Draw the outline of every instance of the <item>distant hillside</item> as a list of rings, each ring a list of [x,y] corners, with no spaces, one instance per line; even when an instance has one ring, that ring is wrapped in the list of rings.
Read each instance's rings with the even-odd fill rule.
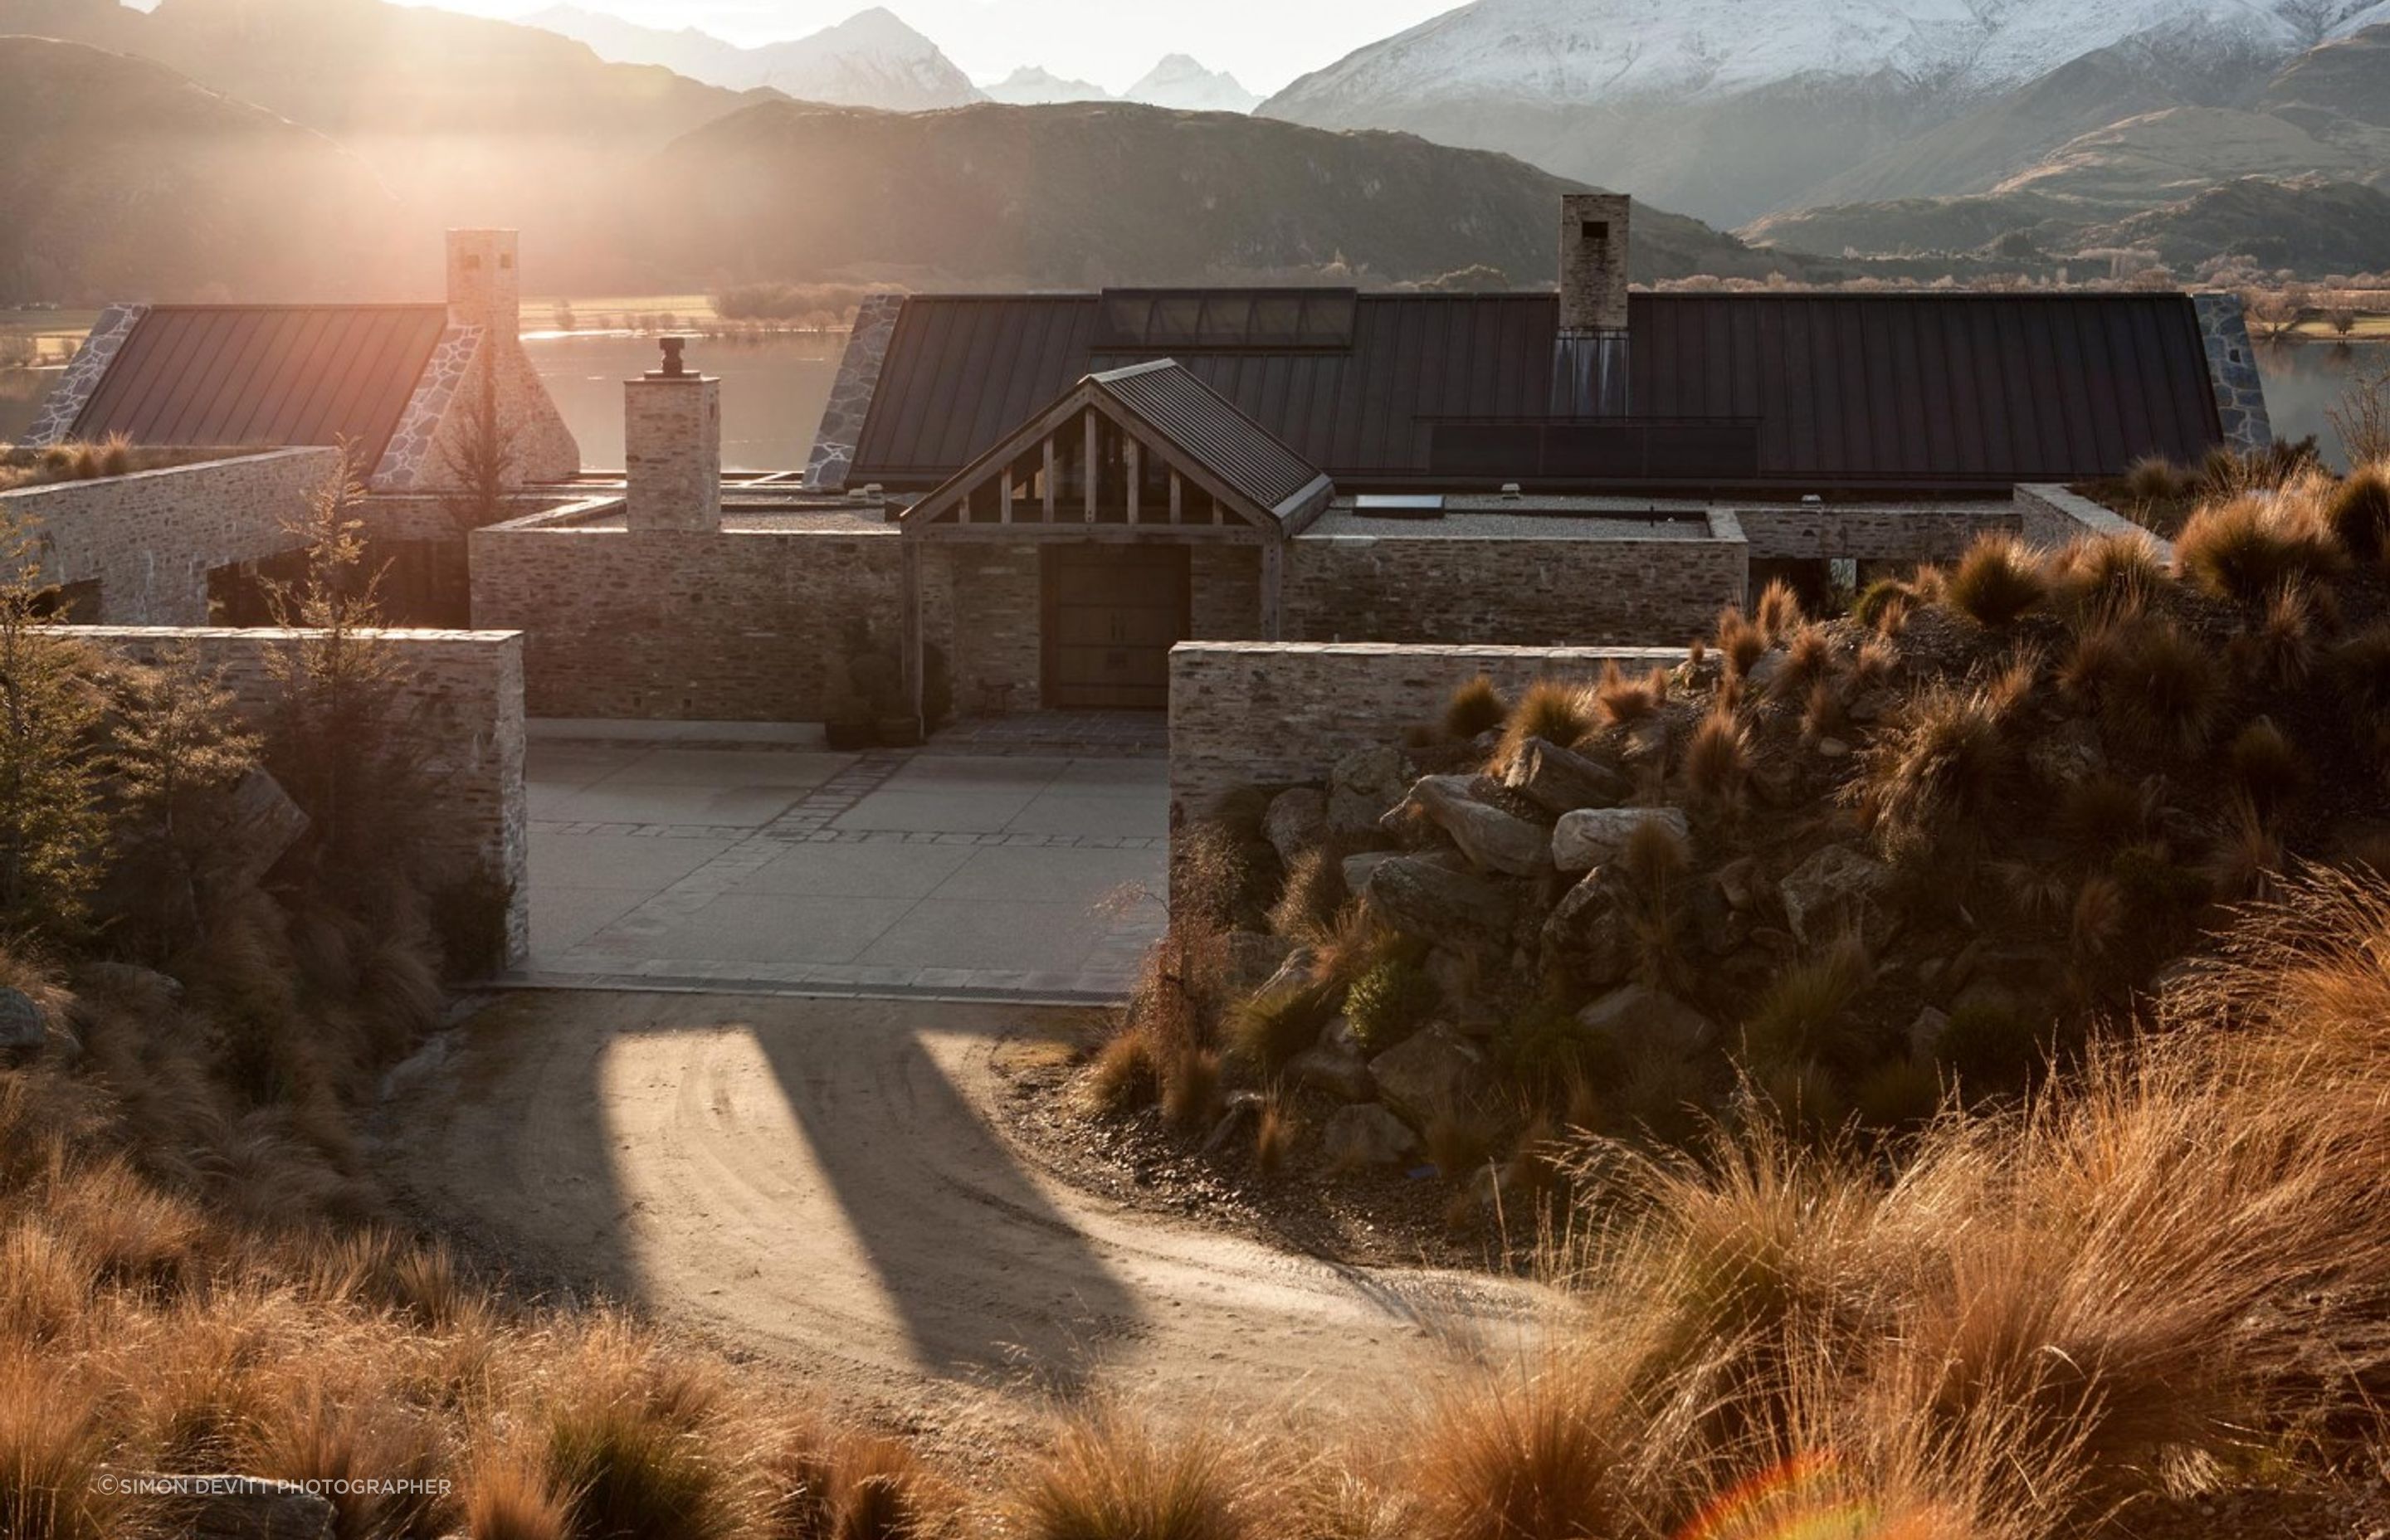
[[[2101,245],[2152,250],[2167,263],[2185,269],[2212,255],[2245,255],[2266,268],[2290,266],[2313,275],[2379,271],[2390,266],[2390,193],[2377,186],[2319,180],[2298,184],[2252,178],[2208,189],[2191,199],[2094,230],[2090,237]]]
[[[905,110],[937,109],[985,99],[960,70],[930,40],[885,9],[874,7],[807,37],[752,48],[739,46],[692,28],[672,31],[639,26],[610,15],[561,4],[524,18],[524,23],[585,42],[605,59],[662,66],[700,81],[738,90],[770,88],[795,98],[823,103]]]
[[[1193,282],[1346,265],[1364,282],[1417,281],[1484,263],[1523,288],[1548,283],[1556,262],[1558,198],[1574,186],[1504,156],[1443,148],[1404,134],[1335,135],[1262,119],[1182,114],[1126,104],[974,108],[906,117],[779,103],[757,106],[684,137],[648,168],[648,187],[675,201],[672,221],[634,221],[622,230],[660,273],[699,267],[733,280],[849,273],[928,282],[1070,285]],[[1761,255],[1692,220],[1638,210],[1633,250],[1635,276],[1645,281],[1701,272],[1756,276],[1800,262]]]
[[[77,44],[24,36],[0,36],[0,304],[36,299],[91,304],[111,300],[389,294],[392,276],[379,259],[392,234],[394,201],[366,166],[327,137],[195,84],[160,65]]]

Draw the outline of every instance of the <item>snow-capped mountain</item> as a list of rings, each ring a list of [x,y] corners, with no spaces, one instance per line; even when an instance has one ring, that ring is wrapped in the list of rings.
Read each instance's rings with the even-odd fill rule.
[[[2246,61],[2240,73],[2253,82],[2315,44],[2390,20],[2390,0],[1475,0],[1294,83],[1261,110],[1317,126],[1407,128],[1446,142],[1508,150],[1563,173],[1604,182],[1713,219],[1737,221],[1797,202],[1803,191],[1980,104],[2024,86],[2095,50],[2123,46],[2145,52],[2187,74],[2214,75],[2218,60]]]
[[[1099,102],[1118,99],[1103,88],[1086,81],[1060,77],[1039,66],[1022,66],[1004,80],[983,87],[984,95],[992,101],[1011,105],[1047,105],[1075,102]]]
[[[1123,99],[1182,110],[1252,113],[1263,100],[1227,72],[1210,71],[1189,56],[1176,54],[1164,58],[1147,75],[1124,91]]]
[[[746,49],[690,28],[675,32],[645,27],[563,4],[528,17],[525,23],[581,40],[604,58],[617,62],[658,64],[699,80],[736,89],[772,88],[802,100],[899,110],[924,110],[966,105],[984,98],[963,72],[932,42],[886,9],[874,7],[808,37]]]

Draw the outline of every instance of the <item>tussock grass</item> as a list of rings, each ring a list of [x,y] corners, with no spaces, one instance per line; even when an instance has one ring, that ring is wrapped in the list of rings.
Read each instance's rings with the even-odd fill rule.
[[[1117,1412],[1099,1412],[1064,1426],[1048,1455],[1007,1499],[1013,1530],[1030,1540],[1247,1540],[1253,1534],[1254,1454],[1205,1429],[1187,1429],[1166,1436],[1142,1421]]]
[[[1649,719],[1667,702],[1668,682],[1665,671],[1656,667],[1640,679],[1628,680],[1614,660],[1606,661],[1592,696],[1596,718],[1602,725],[1629,724]]]
[[[2212,596],[2251,606],[2260,605],[2287,583],[2332,577],[2345,563],[2345,554],[2316,513],[2313,494],[2288,492],[2281,494],[2246,494],[2203,507],[2191,516],[2176,540],[2177,567],[2186,578]]]
[[[2037,558],[2012,536],[1987,536],[1976,541],[1948,575],[1943,597],[1951,608],[1989,628],[2007,627],[2043,604],[2049,591]]]
[[[2379,563],[2390,550],[2390,463],[2377,462],[2358,466],[2323,494],[2323,520],[2342,547],[2356,560]]]
[[[1333,992],[1315,985],[1253,995],[1230,1007],[1224,1020],[1225,1038],[1234,1053],[1266,1077],[1279,1075],[1295,1057],[1313,1046],[1336,1008],[1337,997]]]
[[[1687,742],[1682,767],[1688,793],[1698,804],[1725,812],[1741,805],[1751,767],[1752,753],[1749,731],[1731,710],[1719,707],[1706,713]]]
[[[1744,614],[1739,607],[1729,606],[1720,613],[1716,626],[1715,644],[1728,679],[1738,679],[1748,674],[1768,648],[1768,637],[1765,629]]]
[[[1502,726],[1511,708],[1488,677],[1481,675],[1458,687],[1447,701],[1440,725],[1446,738],[1466,742]]]
[[[1785,969],[1767,990],[1744,1028],[1746,1061],[1766,1067],[1838,1059],[1852,1050],[1847,1012],[1872,982],[1873,969],[1864,945],[1855,938],[1844,938]]]
[[[1782,579],[1775,579],[1767,585],[1754,610],[1753,619],[1770,644],[1783,644],[1806,623],[1802,605],[1794,590]]]
[[[1529,685],[1509,714],[1496,763],[1509,765],[1530,738],[1568,747],[1577,742],[1596,726],[1597,710],[1594,693],[1579,684],[1539,678]]]
[[[1347,853],[1334,841],[1301,853],[1289,869],[1285,887],[1269,915],[1271,931],[1279,935],[1301,940],[1315,937],[1332,926],[1338,915],[1353,898],[1343,877],[1343,856]]]

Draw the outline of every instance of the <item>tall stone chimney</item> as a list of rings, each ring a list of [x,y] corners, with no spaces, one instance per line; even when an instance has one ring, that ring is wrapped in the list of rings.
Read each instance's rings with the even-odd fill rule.
[[[1631,199],[1621,194],[1576,194],[1563,196],[1559,275],[1559,331],[1555,345],[1552,412],[1561,417],[1617,417],[1629,412],[1627,361],[1629,317],[1628,262]]]
[[[447,232],[447,289],[450,324],[481,327],[507,340],[520,337],[520,294],[518,263],[519,235],[514,230],[453,229]]]
[[[636,531],[713,531],[720,528],[722,470],[720,380],[687,370],[683,355],[687,338],[662,338],[662,366],[625,384],[625,528]]]

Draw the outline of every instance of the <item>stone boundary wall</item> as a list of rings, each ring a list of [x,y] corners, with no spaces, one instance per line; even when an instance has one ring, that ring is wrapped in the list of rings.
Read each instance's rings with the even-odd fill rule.
[[[851,620],[869,622],[880,645],[893,649],[901,617],[901,536],[894,527],[854,533],[734,529],[691,532],[574,526],[587,506],[474,531],[469,537],[473,624],[524,633],[528,709],[533,717],[785,722],[818,722],[828,716]],[[956,596],[952,563],[924,561],[925,635],[952,656]],[[970,683],[958,677],[957,693],[969,705]]]
[[[1868,504],[1737,506],[1731,510],[1745,535],[1752,559],[1850,559],[1895,562],[1935,562],[1956,560],[1982,534],[2018,532],[2019,510],[2009,501],[1987,500],[1937,504]]]
[[[1593,682],[1610,661],[1633,674],[1684,661],[1684,648],[1623,647],[1516,648],[1512,647],[1225,642],[1181,643],[1171,654],[1170,785],[1174,819],[1204,816],[1224,794],[1241,787],[1323,781],[1338,761],[1358,750],[1396,744],[1408,727],[1438,719],[1452,690],[1483,674],[1508,693],[1541,677]]]
[[[2148,541],[2161,560],[2170,565],[2175,558],[2173,544],[2096,502],[2060,485],[2030,484],[2018,486],[2013,496],[2026,542],[2046,549],[2060,549],[2081,537],[2133,533]]]
[[[427,736],[427,769],[436,781],[430,840],[462,877],[478,866],[508,882],[511,892],[504,955],[509,966],[528,954],[530,901],[525,764],[523,638],[514,632],[384,631],[362,634],[389,645],[410,677],[405,695]],[[268,658],[289,652],[309,634],[279,629],[80,626],[62,628],[62,634],[140,661],[154,661],[170,648],[188,648],[201,666],[217,672],[244,712],[263,719],[277,697]]]
[[[1551,538],[1527,535],[1344,534],[1301,536],[1286,546],[1284,635],[1322,644],[1349,639],[1412,644],[1466,643],[1519,646],[1645,644],[1702,634],[1725,606],[1745,602],[1751,552],[1730,517],[1713,516],[1708,535],[1690,538],[1571,538],[1558,520]]]
[[[99,622],[112,625],[205,625],[209,620],[207,575],[213,568],[267,558],[301,545],[287,527],[304,513],[306,498],[336,472],[339,451],[329,448],[294,448],[0,493],[0,515],[31,527],[46,584],[99,583]]]

